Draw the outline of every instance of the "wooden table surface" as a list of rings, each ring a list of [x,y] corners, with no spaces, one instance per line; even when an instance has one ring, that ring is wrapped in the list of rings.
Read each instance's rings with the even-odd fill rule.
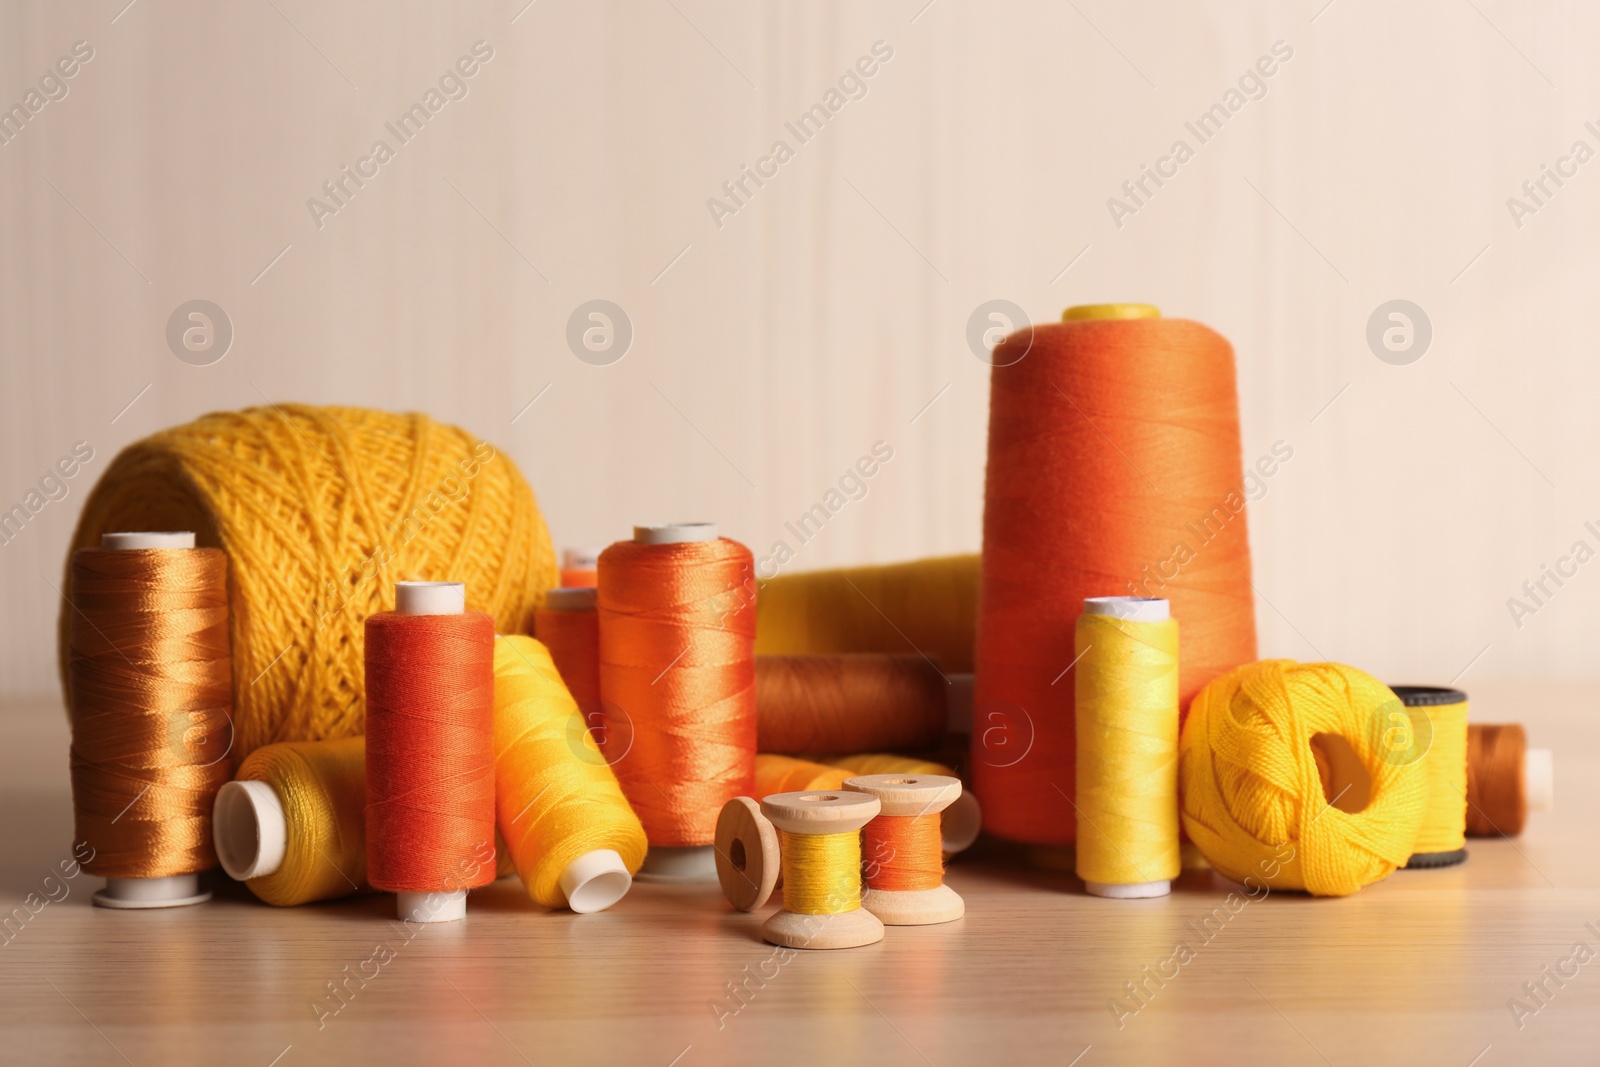
[[[1187,874],[1168,899],[1128,902],[1088,898],[1072,876],[1032,870],[999,854],[956,862],[947,880],[967,898],[967,918],[938,928],[891,928],[881,944],[851,951],[803,953],[780,965],[757,932],[762,917],[730,912],[714,889],[640,884],[612,911],[585,917],[536,910],[513,878],[474,894],[467,921],[428,927],[407,942],[387,895],[295,909],[270,909],[219,876],[217,898],[201,907],[125,913],[89,906],[99,880],[81,874],[0,947],[0,1062],[36,1064],[475,1064],[967,1064],[1439,1064],[1449,1066],[1600,1062],[1600,961],[1566,963],[1563,986],[1546,977],[1583,942],[1600,953],[1600,873],[1594,827],[1600,804],[1600,684],[1473,684],[1474,719],[1528,723],[1534,744],[1555,748],[1557,811],[1536,815],[1520,840],[1473,841],[1464,867],[1403,873],[1341,901],[1276,892],[1196,934],[1231,888],[1211,875]],[[46,699],[1,708],[0,899],[9,913],[70,855],[72,825],[66,766],[67,731],[58,701]],[[1196,954],[1136,1012],[1117,1017],[1108,1005],[1187,940]],[[334,983],[378,955],[363,988],[353,981],[337,1014],[316,1010]],[[1552,993],[1539,1008],[1522,986],[1542,979]],[[1507,1002],[1516,996],[1538,1011],[1517,1022]],[[728,990],[749,978],[742,1006]]]

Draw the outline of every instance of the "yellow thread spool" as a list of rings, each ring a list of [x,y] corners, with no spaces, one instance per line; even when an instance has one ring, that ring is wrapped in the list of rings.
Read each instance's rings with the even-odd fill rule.
[[[761,812],[780,833],[785,906],[763,924],[763,936],[772,943],[792,948],[826,949],[856,947],[877,942],[885,935],[882,921],[860,908],[860,849],[858,831],[881,811],[878,799],[865,793],[843,792],[796,792],[775,794],[762,800]]]
[[[1077,305],[1066,308],[1061,316],[1063,322],[1152,318],[1160,318],[1161,314],[1158,308],[1152,305],[1137,303],[1106,303],[1100,304]]]
[[[645,831],[623,795],[614,773],[600,752],[544,644],[525,636],[496,637],[494,655],[494,723],[496,823],[531,899],[547,908],[566,907],[581,913],[604,910],[627,893],[648,849]]]
[[[1456,865],[1466,860],[1465,844],[1467,793],[1468,701],[1466,692],[1452,688],[1413,686],[1391,686],[1405,711],[1395,713],[1396,728],[1389,733],[1391,753],[1399,750],[1402,759],[1407,748],[1420,751],[1418,757],[1426,761],[1428,803],[1406,869],[1421,869]]]
[[[1179,723],[1178,626],[1165,599],[1125,597],[1087,598],[1075,631],[1075,706],[1077,742],[1077,832],[1076,871],[1090,894],[1118,898],[1139,898],[1166,895],[1180,870],[1177,791]]]
[[[256,749],[241,765],[238,778],[220,788],[213,807],[213,836],[220,864],[231,877],[244,882],[259,899],[276,906],[293,906],[366,892],[365,803],[365,738],[358,737],[333,741],[277,743]]]

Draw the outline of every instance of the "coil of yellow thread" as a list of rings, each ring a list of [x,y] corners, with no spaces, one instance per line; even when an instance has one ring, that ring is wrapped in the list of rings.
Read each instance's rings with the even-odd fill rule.
[[[333,899],[369,890],[366,881],[365,815],[365,738],[357,737],[334,741],[280,743],[259,748],[242,763],[237,779],[219,790],[213,813],[213,833],[220,862],[230,876],[243,881],[260,900],[280,907]]]
[[[782,575],[762,583],[756,605],[758,621],[756,647],[757,655],[797,655],[851,653],[903,654],[917,648],[947,672],[972,672],[975,654],[980,564],[977,554],[926,559],[884,566],[868,566]]]
[[[810,915],[843,913],[859,908],[861,899],[859,836],[855,833],[825,834],[803,834],[780,830],[780,847],[783,857],[785,907],[792,912]]]
[[[1165,895],[1180,870],[1177,787],[1179,723],[1179,632],[1166,599],[1102,596],[1086,600],[1075,630],[1075,682],[1077,813],[1076,869],[1088,892],[1100,896],[1129,898]]]
[[[1180,791],[1184,829],[1218,872],[1248,886],[1306,890],[1315,895],[1342,896],[1389,875],[1411,856],[1428,801],[1428,774],[1422,761],[1394,757],[1391,747],[1392,714],[1402,706],[1389,689],[1366,673],[1340,664],[1266,660],[1238,668],[1210,682],[1193,700],[1180,738]]]
[[[763,924],[763,935],[769,942],[793,948],[830,949],[856,947],[882,940],[885,924],[861,907],[861,868],[860,829],[877,816],[882,808],[877,797],[850,791],[799,791],[771,795],[761,801],[760,813],[776,829],[781,860],[784,906]],[[760,865],[769,870],[773,856],[766,855]]]
[[[545,646],[525,636],[501,636],[495,640],[494,730],[497,826],[531,899],[543,906],[585,912],[601,910],[622,897],[646,856],[647,842],[644,829],[623,794],[617,779],[590,735],[587,723],[561,678]]]
[[[842,768],[786,756],[770,754],[757,754],[755,764],[755,783],[754,796],[758,800],[775,793],[810,790],[819,791],[838,790],[852,773]]]
[[[1448,866],[1464,862],[1467,809],[1468,698],[1466,692],[1450,688],[1415,686],[1394,686],[1393,691],[1404,706],[1406,715],[1395,714],[1396,727],[1389,739],[1391,752],[1406,745],[1427,763],[1428,803],[1412,854],[1405,866],[1412,869]]]

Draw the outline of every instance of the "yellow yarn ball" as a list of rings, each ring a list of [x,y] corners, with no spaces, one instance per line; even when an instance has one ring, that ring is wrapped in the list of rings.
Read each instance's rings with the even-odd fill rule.
[[[636,873],[647,852],[647,836],[611,769],[589,733],[586,721],[562,680],[545,645],[527,636],[502,636],[495,641],[494,730],[497,828],[532,900],[551,909],[568,905],[559,880],[572,862],[590,851],[607,849],[617,852],[630,875]]]
[[[1396,744],[1397,726],[1413,719],[1388,687],[1360,670],[1338,664],[1267,660],[1241,667],[1211,682],[1193,699],[1180,741],[1180,792],[1184,830],[1219,872],[1246,885],[1305,890],[1317,895],[1343,896],[1389,875],[1409,858],[1428,802],[1426,764],[1403,742]]]
[[[531,490],[511,460],[474,436],[421,415],[285,404],[209,415],[129,445],[111,463],[87,499],[70,549],[97,545],[103,531],[194,530],[200,546],[219,546],[228,553],[235,705],[233,757],[236,763],[265,743],[348,737],[364,733],[364,622],[369,615],[393,608],[395,580],[465,581],[468,608],[492,614],[501,633],[526,630],[534,606],[558,578],[550,537]],[[63,635],[71,608],[60,617]]]

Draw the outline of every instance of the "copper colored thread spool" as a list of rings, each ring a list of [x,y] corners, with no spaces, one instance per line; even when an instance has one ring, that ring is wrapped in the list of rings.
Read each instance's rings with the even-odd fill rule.
[[[759,745],[762,751],[789,754],[933,748],[944,736],[948,713],[947,682],[934,664],[917,654],[893,655],[867,653],[806,656],[759,656],[756,660],[756,697]]]
[[[1466,834],[1475,837],[1516,836],[1523,831],[1529,810],[1547,810],[1552,806],[1553,782],[1551,754],[1549,750],[1527,748],[1525,730],[1520,724],[1468,724]]]
[[[94,851],[82,868],[108,882],[93,898],[96,905],[124,909],[168,907],[205,902],[196,874],[217,865],[211,834],[211,802],[230,774],[232,690],[226,556],[218,549],[194,547],[194,533],[106,533],[100,549],[81,549],[72,556],[68,645],[68,703],[72,728],[71,769],[77,839]]]

